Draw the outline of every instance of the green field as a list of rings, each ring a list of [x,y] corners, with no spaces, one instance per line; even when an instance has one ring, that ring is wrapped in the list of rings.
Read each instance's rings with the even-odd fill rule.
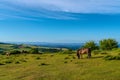
[[[107,55],[105,54],[100,54],[96,55],[92,54],[92,58],[87,60],[86,55],[84,55],[84,59],[77,59],[76,54],[63,54],[57,53],[59,54],[22,54],[12,55],[8,57],[5,55],[0,55],[0,80],[120,80],[120,60],[104,60],[103,57]],[[106,53],[112,54],[117,53],[115,54],[119,53],[119,50],[115,50],[113,51],[109,51]]]

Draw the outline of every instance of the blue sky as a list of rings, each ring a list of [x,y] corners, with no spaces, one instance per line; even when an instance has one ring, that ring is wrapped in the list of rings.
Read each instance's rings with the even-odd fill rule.
[[[51,0],[24,0],[0,0],[0,40],[1,42],[10,41],[17,41],[17,42],[21,41],[28,42],[26,41],[33,42],[37,41],[42,42],[85,42],[91,40],[98,41],[105,38],[114,38],[118,41],[120,41],[120,1],[118,0]]]

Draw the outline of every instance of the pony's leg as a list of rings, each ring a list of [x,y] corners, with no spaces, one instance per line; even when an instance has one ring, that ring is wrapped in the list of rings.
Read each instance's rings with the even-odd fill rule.
[[[81,53],[81,59],[83,59],[83,55]]]
[[[91,49],[89,47],[88,52],[88,58],[91,58]]]
[[[80,59],[80,53],[78,56],[78,59]]]
[[[77,53],[77,56],[79,60],[80,58],[80,54]]]
[[[88,53],[88,58],[91,58],[91,53]]]

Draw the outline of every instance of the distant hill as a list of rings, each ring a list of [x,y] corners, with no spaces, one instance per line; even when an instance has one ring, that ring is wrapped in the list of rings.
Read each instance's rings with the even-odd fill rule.
[[[10,44],[8,43],[0,42],[0,44]]]
[[[85,44],[83,43],[57,43],[43,42],[11,42],[3,43],[5,42],[0,42],[0,44],[18,44],[18,45],[22,44],[31,45],[44,47],[57,48],[67,48],[75,50],[79,48]],[[120,43],[118,46],[120,47]],[[98,43],[98,45],[99,45],[99,44]]]
[[[56,43],[42,42],[11,42],[9,43],[16,44],[26,44],[33,45],[46,47],[57,48],[69,48],[75,50],[81,47],[84,43]]]

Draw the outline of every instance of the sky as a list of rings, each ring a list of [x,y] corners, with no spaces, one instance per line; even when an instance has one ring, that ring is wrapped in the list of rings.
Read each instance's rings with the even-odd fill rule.
[[[113,38],[120,42],[120,0],[0,0],[0,42],[5,42],[9,41],[14,42],[62,42],[73,43],[84,42],[92,40],[96,41],[96,42],[102,39],[111,38]]]

